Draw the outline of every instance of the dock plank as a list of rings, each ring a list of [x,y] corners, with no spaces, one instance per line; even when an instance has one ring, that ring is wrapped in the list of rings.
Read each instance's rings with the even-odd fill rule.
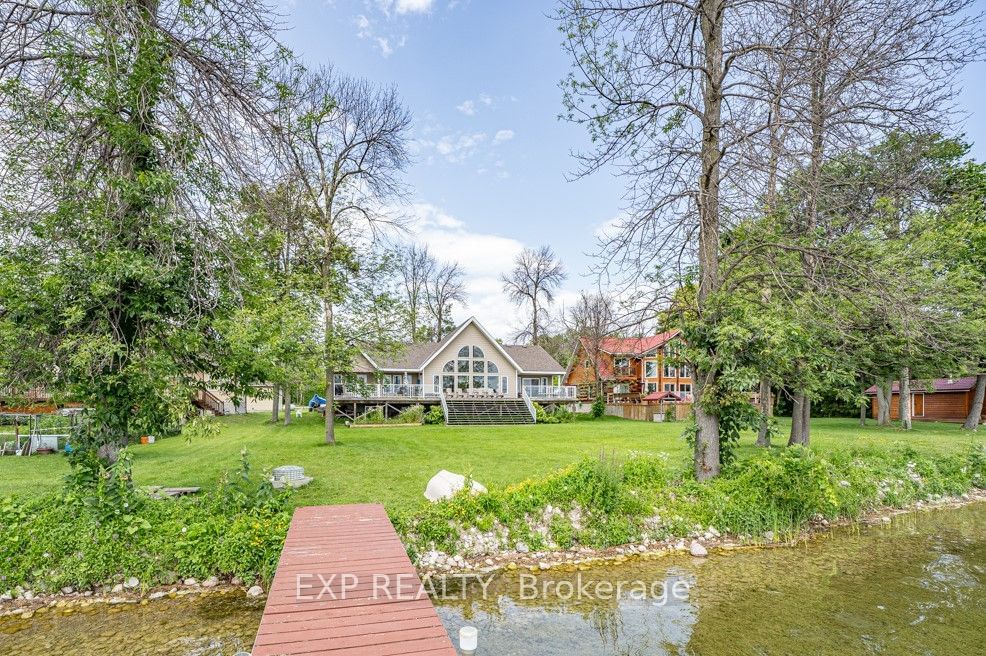
[[[296,510],[292,519],[251,656],[456,656],[456,651],[381,504],[353,504],[349,505],[301,507]]]

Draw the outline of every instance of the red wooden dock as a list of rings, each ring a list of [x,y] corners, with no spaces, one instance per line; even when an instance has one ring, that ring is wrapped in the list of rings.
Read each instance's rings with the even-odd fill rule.
[[[307,655],[350,656],[387,656],[408,655],[456,656],[456,651],[383,507],[378,504],[302,507],[294,512],[251,656]]]

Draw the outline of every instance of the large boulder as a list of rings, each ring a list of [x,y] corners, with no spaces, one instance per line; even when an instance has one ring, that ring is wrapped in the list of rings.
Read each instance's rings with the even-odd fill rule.
[[[434,502],[451,497],[464,488],[466,483],[466,478],[462,475],[444,470],[440,470],[428,483],[424,495],[428,500]],[[474,494],[483,493],[487,491],[483,485],[475,481],[472,481],[472,491]]]

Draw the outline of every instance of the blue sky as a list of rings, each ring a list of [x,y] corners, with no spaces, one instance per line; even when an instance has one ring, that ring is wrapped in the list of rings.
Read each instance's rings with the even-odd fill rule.
[[[595,244],[594,232],[619,213],[624,182],[604,172],[575,182],[566,180],[575,165],[569,153],[588,144],[583,129],[556,119],[562,108],[558,84],[569,68],[554,21],[549,18],[556,3],[544,0],[281,0],[286,43],[309,64],[328,63],[381,84],[395,84],[414,116],[415,163],[406,176],[413,190],[413,204],[407,210],[417,218],[414,236],[443,258],[457,260],[467,271],[470,297],[468,307],[457,309],[457,320],[474,314],[498,337],[509,338],[517,314],[503,296],[497,278],[521,248],[550,244],[566,264],[570,276],[559,299],[570,303],[579,289],[594,286],[594,280],[585,276]],[[986,66],[979,64],[966,71],[960,105],[969,115],[964,126],[968,138],[979,142],[972,152],[977,159],[986,159]]]

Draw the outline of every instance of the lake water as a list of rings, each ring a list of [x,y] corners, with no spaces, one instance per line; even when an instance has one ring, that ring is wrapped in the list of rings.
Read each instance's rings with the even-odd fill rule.
[[[453,637],[465,623],[479,627],[479,656],[570,655],[627,656],[665,654],[723,655],[742,654],[902,654],[986,655],[986,502],[962,508],[915,513],[896,517],[891,525],[834,530],[800,547],[728,552],[705,559],[677,556],[567,572],[554,571],[532,575],[512,571],[484,581],[486,589],[476,580],[464,587],[450,584],[445,598],[435,601],[440,615]],[[251,645],[264,604],[233,594],[159,600],[146,605],[93,606],[64,615],[64,609],[51,609],[28,620],[0,617],[0,655],[106,655],[166,654],[184,656],[228,656]]]

